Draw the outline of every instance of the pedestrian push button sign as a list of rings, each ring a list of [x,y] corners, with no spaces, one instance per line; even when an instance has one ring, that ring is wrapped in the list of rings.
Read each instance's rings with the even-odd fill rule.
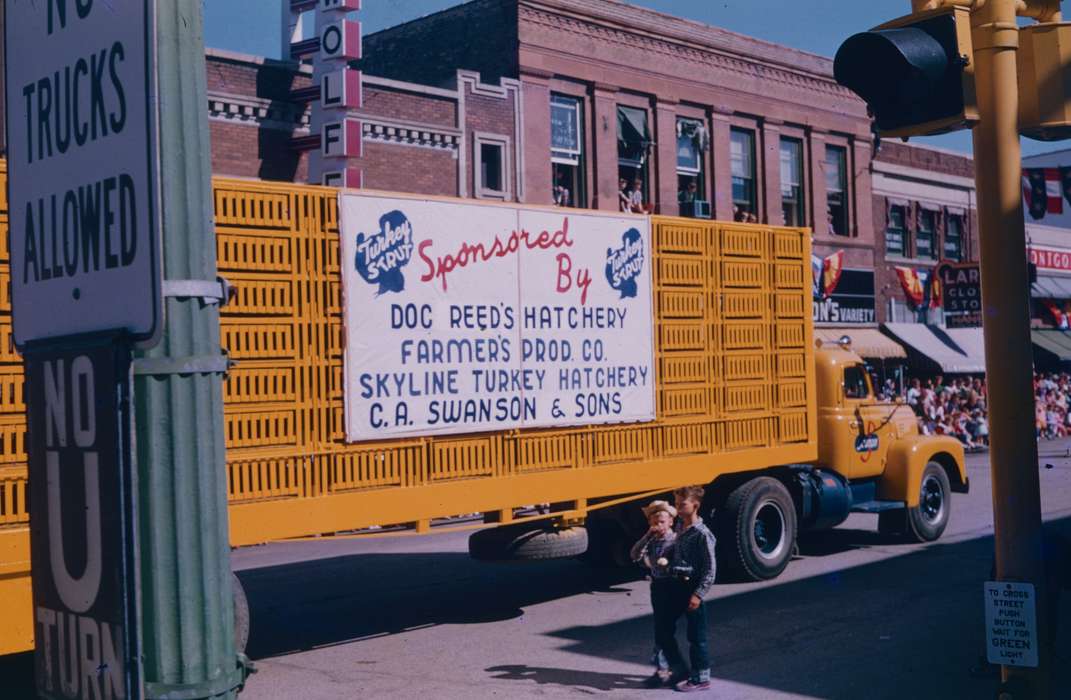
[[[1008,582],[985,582],[985,609],[987,657],[990,663],[1008,666],[1038,667],[1038,640],[1035,605],[1035,589],[1032,584]]]
[[[107,330],[123,330],[142,341],[150,341],[159,333],[161,313],[155,79],[153,55],[153,0],[5,0],[5,77],[9,184],[10,272],[15,343],[21,346],[32,341]]]

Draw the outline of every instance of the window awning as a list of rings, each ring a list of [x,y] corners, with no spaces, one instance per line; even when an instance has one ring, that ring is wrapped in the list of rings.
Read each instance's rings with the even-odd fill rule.
[[[852,350],[863,358],[885,359],[906,358],[907,354],[903,347],[890,338],[884,335],[877,328],[839,327],[823,327],[815,329],[815,337],[825,342],[836,343],[843,336],[850,336],[852,343]]]
[[[1059,361],[1071,361],[1071,332],[1059,330],[1041,329],[1031,330],[1031,339],[1034,345],[1056,356]]]
[[[1071,277],[1058,276],[1052,275],[1039,275],[1031,286],[1031,297],[1036,298],[1063,299],[1071,299]]]
[[[947,329],[926,324],[904,323],[888,323],[883,326],[892,336],[906,344],[913,352],[936,365],[945,373],[963,373],[980,374],[985,372],[985,355],[982,328]]]

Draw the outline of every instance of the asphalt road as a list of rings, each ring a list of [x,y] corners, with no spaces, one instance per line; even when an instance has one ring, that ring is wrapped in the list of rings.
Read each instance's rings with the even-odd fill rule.
[[[500,565],[468,560],[465,535],[450,535],[281,544],[235,552],[234,562],[253,606],[250,653],[260,667],[243,697],[269,700],[374,697],[422,698],[645,697],[664,692],[642,689],[653,641],[647,582],[631,576],[591,569],[575,561]],[[715,686],[711,696],[720,698],[941,699],[990,697],[994,679],[970,674],[983,652],[982,583],[988,577],[992,558],[992,513],[987,454],[968,456],[972,493],[954,496],[952,521],[942,540],[928,546],[891,543],[876,534],[876,515],[854,515],[841,528],[804,539],[799,556],[780,579],[764,584],[718,585],[709,597]],[[1071,464],[1066,443],[1042,443],[1042,498],[1046,521],[1071,536]],[[1071,600],[1064,599],[1057,668],[1071,667]]]
[[[464,533],[410,537],[383,536],[284,543],[235,551],[233,561],[251,604],[252,629],[248,652],[259,667],[241,697],[259,700],[322,700],[342,698],[547,698],[604,695],[615,698],[644,698],[670,692],[642,689],[653,641],[647,582],[630,574],[594,569],[572,560],[525,564],[483,564],[468,559]],[[982,583],[988,576],[992,557],[992,514],[987,455],[968,456],[972,493],[954,496],[952,521],[942,540],[930,545],[904,545],[885,540],[876,534],[876,515],[854,515],[838,529],[803,539],[799,556],[779,579],[762,584],[717,585],[708,598],[715,685],[709,696],[724,699],[808,698],[851,699],[984,699],[992,696],[993,678],[970,673],[983,652]],[[1071,537],[1071,460],[1068,441],[1042,443],[1041,488],[1046,522]],[[30,657],[0,659],[0,698],[29,698]],[[1056,664],[1064,688],[1071,687],[1071,596],[1064,596]]]

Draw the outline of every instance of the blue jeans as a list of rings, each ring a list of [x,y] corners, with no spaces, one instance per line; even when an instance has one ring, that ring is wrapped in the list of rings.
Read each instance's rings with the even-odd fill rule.
[[[710,666],[705,605],[702,601],[696,611],[687,610],[693,588],[686,582],[675,579],[653,579],[651,587],[651,597],[654,616],[656,645],[660,648],[671,668],[678,672],[687,668],[676,639],[677,620],[683,615],[686,621],[691,671],[691,679],[696,682],[709,680]]]

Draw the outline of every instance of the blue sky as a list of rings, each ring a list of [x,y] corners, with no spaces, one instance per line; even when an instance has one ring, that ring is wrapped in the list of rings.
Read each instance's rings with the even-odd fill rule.
[[[852,34],[910,12],[910,0],[630,0],[635,4],[729,29],[738,32],[826,56],[833,56],[841,42]],[[278,56],[281,44],[279,22],[282,0],[204,0],[207,46],[274,57]],[[458,4],[459,0],[364,0],[364,8],[359,15],[366,34]],[[917,141],[965,152],[972,150],[970,132],[965,131]],[[1031,154],[1053,150],[1059,146],[1023,140],[1024,153]]]

